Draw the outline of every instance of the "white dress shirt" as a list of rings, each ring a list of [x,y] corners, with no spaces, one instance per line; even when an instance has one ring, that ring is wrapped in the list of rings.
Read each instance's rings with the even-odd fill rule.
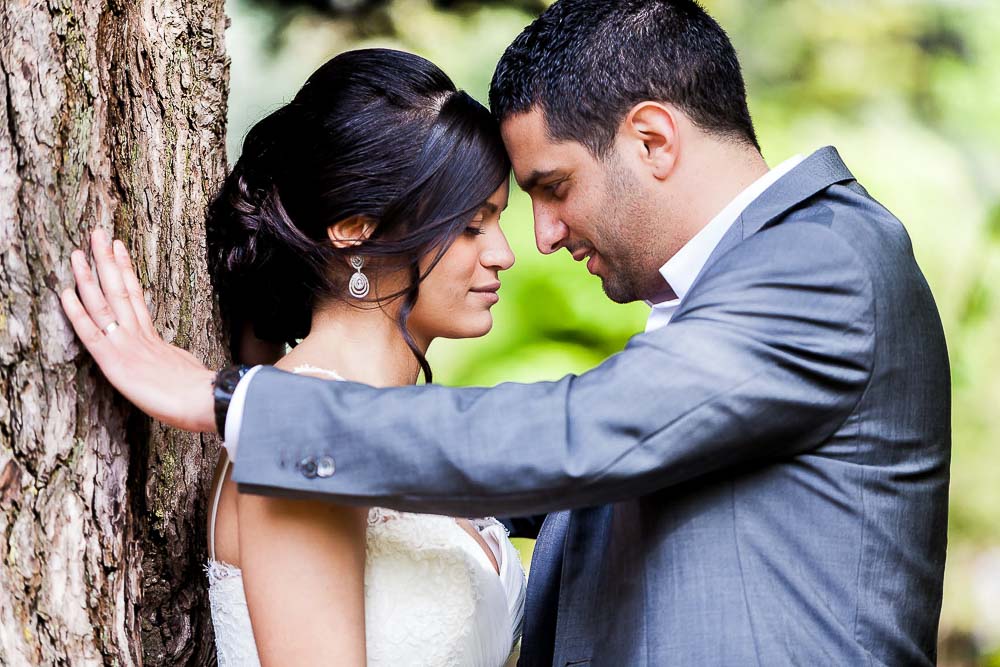
[[[739,194],[697,234],[660,268],[660,273],[676,295],[675,299],[654,304],[646,325],[647,332],[666,326],[714,250],[725,234],[748,206],[771,186],[803,160],[803,155],[795,155],[762,176]],[[235,461],[247,390],[250,382],[261,366],[256,366],[241,379],[232,396],[225,423],[224,444],[230,460]]]
[[[652,307],[645,331],[650,332],[668,324],[697,277],[723,237],[748,206],[772,185],[796,166],[804,159],[801,154],[788,159],[762,176],[739,194],[699,232],[660,268],[659,272],[675,294],[676,298],[658,303],[649,303]]]

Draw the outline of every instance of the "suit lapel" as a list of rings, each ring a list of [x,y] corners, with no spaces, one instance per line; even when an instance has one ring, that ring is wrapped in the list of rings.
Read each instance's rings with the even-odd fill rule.
[[[533,552],[525,608],[524,632],[519,667],[550,667],[553,661],[563,556],[567,532],[570,522],[570,511],[548,514],[539,533]]]
[[[605,505],[575,510],[571,513],[564,542],[556,635],[555,660],[559,664],[589,660],[593,651],[595,616],[599,613],[602,596],[599,588],[608,555],[614,505]]]

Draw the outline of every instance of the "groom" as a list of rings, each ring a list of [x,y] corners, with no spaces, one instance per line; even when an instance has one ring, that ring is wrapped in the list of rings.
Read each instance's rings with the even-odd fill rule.
[[[237,382],[230,372],[219,373],[215,403],[243,492],[318,496],[332,501],[459,515],[549,513],[534,554],[521,665],[931,665],[934,661],[945,552],[950,443],[949,369],[940,320],[903,226],[859,185],[832,147],[768,170],[759,152],[736,55],[723,30],[692,0],[560,0],[529,26],[507,51],[497,69],[490,96],[520,185],[532,198],[538,247],[545,254],[564,248],[601,279],[609,298],[621,302],[643,299],[654,304],[647,331],[594,371],[553,382],[480,389],[417,387],[381,390],[348,383],[330,383],[260,367]],[[139,372],[139,358],[153,368],[159,359],[97,312],[94,324],[108,336],[82,336],[111,381],[142,407],[168,423],[213,430],[212,404],[198,368],[181,377],[173,368]],[[135,384],[144,376],[159,378],[155,392]],[[89,326],[78,311],[69,313],[79,332]]]

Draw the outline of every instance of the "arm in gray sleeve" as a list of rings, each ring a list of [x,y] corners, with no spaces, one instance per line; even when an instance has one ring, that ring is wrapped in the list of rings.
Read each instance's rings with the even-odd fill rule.
[[[462,389],[431,386],[377,389],[351,383],[335,383],[263,369],[248,390],[235,477],[244,492],[328,497],[332,501],[456,515],[522,515],[604,503],[643,495],[725,467],[811,450],[832,434],[858,403],[870,375],[873,354],[874,296],[865,266],[852,248],[831,230],[819,224],[799,222],[776,225],[748,238],[711,265],[686,298],[673,323],[658,331],[634,337],[626,349],[590,372],[553,382]],[[318,476],[311,461],[325,463]]]

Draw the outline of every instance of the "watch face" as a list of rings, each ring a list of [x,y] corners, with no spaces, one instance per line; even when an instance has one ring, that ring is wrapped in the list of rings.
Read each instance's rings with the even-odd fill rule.
[[[217,389],[220,389],[230,394],[234,391],[239,382],[245,374],[249,371],[250,367],[245,365],[227,367],[217,373],[215,385]]]

